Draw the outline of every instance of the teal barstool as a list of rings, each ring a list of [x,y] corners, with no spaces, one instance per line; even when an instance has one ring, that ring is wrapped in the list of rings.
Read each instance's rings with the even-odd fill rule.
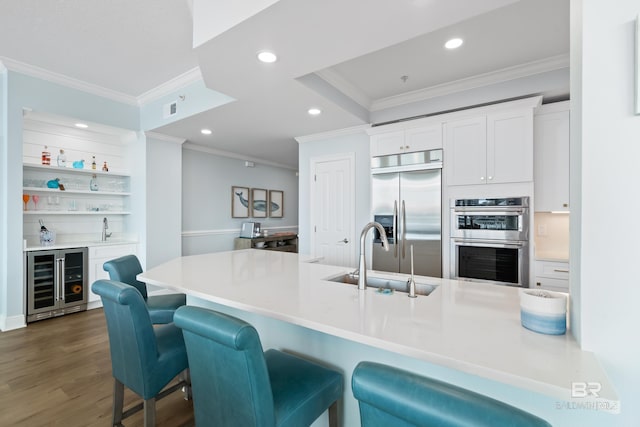
[[[123,419],[144,408],[144,427],[155,427],[155,401],[184,386],[189,397],[188,370],[188,361],[181,330],[172,324],[153,327],[145,303],[139,291],[134,287],[124,283],[107,280],[98,280],[92,284],[92,291],[101,297],[107,324],[113,375],[115,380],[113,400],[113,426],[120,426]],[[124,385],[144,399],[145,402],[123,412]],[[162,390],[171,380],[182,373],[184,379],[166,390]]]
[[[507,404],[465,389],[385,365],[371,362],[360,362],[354,371],[352,378],[352,390],[355,398],[359,401],[361,425],[365,427],[407,427],[411,426],[424,427],[495,427],[499,426],[522,427],[550,427],[549,423],[538,417]]]
[[[263,351],[258,333],[250,324],[231,316],[202,308],[186,306],[178,309],[174,317],[175,325],[183,330],[190,366],[196,424],[200,426],[233,427],[276,427],[296,427],[309,426],[325,411],[329,409],[329,426],[337,426],[337,401],[341,398],[343,389],[343,378],[341,374],[295,356],[274,350]]]
[[[111,280],[122,282],[128,284],[137,288],[145,301],[153,324],[166,324],[172,322],[174,313],[177,308],[186,304],[186,296],[183,294],[175,294],[148,296],[147,291],[146,284],[137,280],[136,276],[143,272],[142,268],[138,259],[135,255],[128,255],[108,261],[103,264],[103,269],[108,272]]]

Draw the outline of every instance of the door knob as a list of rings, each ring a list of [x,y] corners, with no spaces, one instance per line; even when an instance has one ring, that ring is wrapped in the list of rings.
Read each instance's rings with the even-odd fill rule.
[[[348,238],[344,238],[343,240],[337,242],[339,243],[343,243],[348,244],[349,242]]]

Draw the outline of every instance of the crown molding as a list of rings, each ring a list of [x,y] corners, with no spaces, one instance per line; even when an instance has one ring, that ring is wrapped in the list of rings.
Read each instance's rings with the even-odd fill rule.
[[[368,110],[370,110],[372,105],[372,100],[362,91],[356,86],[345,79],[338,73],[329,68],[315,72],[316,75],[357,103]]]
[[[138,102],[136,98],[132,96],[73,78],[41,68],[5,57],[0,57],[0,61],[5,67],[11,71],[19,73],[58,84],[122,103],[130,105],[138,106]]]
[[[514,66],[495,71],[426,88],[372,101],[371,111],[377,111],[442,96],[506,81],[569,67],[569,54],[563,54],[544,59]]]
[[[294,138],[299,144],[343,136],[366,132],[371,126],[371,124],[366,124],[337,130],[296,137]]]
[[[192,83],[202,80],[202,75],[199,67],[196,67],[187,71],[138,96],[137,101],[138,105],[144,105],[159,99],[166,95],[179,90]]]
[[[7,67],[4,64],[1,58],[0,60],[0,74],[5,73],[7,71]]]
[[[174,143],[182,145],[186,142],[186,139],[177,137],[175,137],[163,134],[154,132],[150,132],[146,131],[145,134],[147,138],[152,138],[158,140]]]
[[[219,156],[253,162],[270,166],[296,171],[299,168],[288,165],[270,161],[258,158],[221,150],[216,149],[188,142],[182,146],[186,149],[202,152]]]

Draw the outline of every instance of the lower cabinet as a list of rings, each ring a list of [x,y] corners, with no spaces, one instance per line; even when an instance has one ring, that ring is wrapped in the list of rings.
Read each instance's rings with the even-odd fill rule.
[[[97,280],[110,278],[107,272],[103,270],[103,265],[105,262],[118,257],[131,254],[137,254],[137,244],[122,244],[118,245],[108,245],[89,247],[89,287]],[[101,307],[102,305],[99,296],[95,294],[90,290],[88,294],[88,307],[89,309]]]
[[[560,292],[569,292],[569,263],[567,262],[546,261],[536,260],[535,263],[535,284],[534,288]]]

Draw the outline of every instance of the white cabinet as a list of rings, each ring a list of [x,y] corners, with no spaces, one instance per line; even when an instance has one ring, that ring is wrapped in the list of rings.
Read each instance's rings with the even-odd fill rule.
[[[569,292],[569,262],[563,262],[551,261],[535,260],[535,288],[563,292]]]
[[[371,156],[374,157],[388,155],[429,150],[442,148],[442,125],[439,123],[432,125],[405,129],[387,132],[377,133],[371,135]]]
[[[533,113],[531,109],[490,113],[485,115],[446,122],[445,127],[445,153],[447,165],[449,185],[464,185],[522,182],[533,182]]]
[[[103,270],[103,265],[106,261],[126,255],[133,254],[137,254],[137,244],[122,244],[106,245],[89,247],[89,258],[88,262],[89,270],[89,286],[97,280],[110,278],[107,272]],[[88,295],[89,308],[93,308],[100,307],[101,305],[99,296],[90,291]]]
[[[569,147],[570,131],[570,122],[569,101],[543,106],[534,118],[534,161],[535,169],[534,173],[535,211],[569,211],[569,175],[570,151]]]
[[[486,157],[486,116],[451,121],[445,124],[445,157],[448,173],[448,185],[479,184],[485,182],[487,174]]]

